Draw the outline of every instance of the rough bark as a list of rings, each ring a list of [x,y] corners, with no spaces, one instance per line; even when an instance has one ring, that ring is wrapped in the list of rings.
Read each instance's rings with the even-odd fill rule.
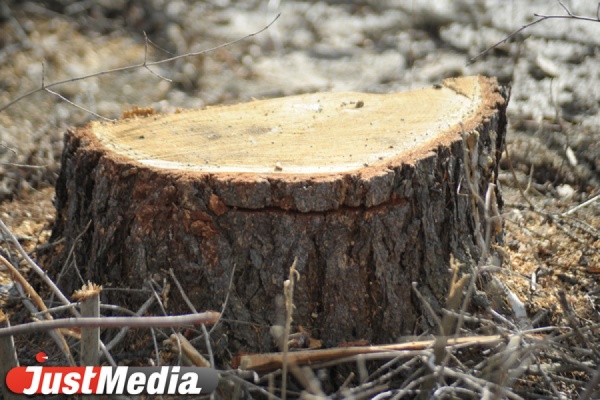
[[[61,172],[57,182],[56,199],[57,216],[52,238],[65,238],[64,251],[56,257],[52,272],[59,271],[73,245],[73,259],[83,278],[104,286],[140,288],[148,278],[162,279],[171,267],[198,310],[220,309],[229,289],[231,273],[235,269],[224,326],[231,349],[267,350],[272,346],[268,327],[282,322],[275,303],[295,256],[301,278],[296,287],[294,321],[328,344],[363,338],[375,343],[386,343],[419,330],[421,306],[410,289],[414,281],[431,302],[443,304],[449,280],[449,262],[451,254],[468,267],[480,261],[478,242],[483,229],[475,230],[474,212],[465,175],[462,132],[477,146],[475,159],[472,145],[468,162],[476,165],[476,191],[484,199],[489,183],[495,183],[505,132],[507,95],[492,79],[477,77],[445,81],[442,88],[404,94],[418,102],[435,101],[436,92],[461,101],[468,98],[468,111],[450,124],[439,123],[435,134],[418,145],[360,166],[318,168],[312,171],[288,158],[280,164],[269,158],[260,168],[238,169],[228,167],[225,152],[222,173],[216,165],[186,168],[172,160],[162,165],[135,157],[135,148],[127,153],[111,142],[120,136],[101,123],[66,132]],[[353,115],[366,115],[376,99],[378,118],[411,110],[384,106],[388,95],[318,94],[309,99],[327,104],[328,96],[334,96],[337,105],[352,108]],[[225,125],[234,120],[235,111],[256,131],[266,132],[263,122],[252,110],[275,106],[277,99],[198,111],[218,114]],[[113,126],[137,126],[141,129],[168,116],[149,115],[143,118],[131,112],[129,121],[119,121]],[[358,118],[352,129],[395,129],[404,136],[403,126],[375,126],[365,117]],[[71,265],[60,282],[69,292],[80,285]],[[105,301],[133,304],[144,299],[114,291]],[[187,311],[175,291],[171,291],[171,311]],[[240,137],[249,133],[233,123]],[[344,126],[339,126],[340,143],[344,143]],[[138,138],[151,138],[154,127]],[[481,207],[475,207],[482,221],[485,213]],[[338,102],[342,95],[357,102]],[[286,121],[277,116],[278,122],[286,131]],[[314,110],[317,118],[331,117]],[[169,120],[176,131],[179,121]]]

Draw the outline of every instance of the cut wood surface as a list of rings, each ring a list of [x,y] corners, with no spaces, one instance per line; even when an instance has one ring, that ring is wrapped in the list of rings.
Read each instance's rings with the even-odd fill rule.
[[[91,124],[90,130],[108,149],[149,166],[218,173],[225,172],[244,172],[307,174],[354,171],[399,156],[406,158],[407,152],[432,143],[437,146],[457,124],[475,117],[482,103],[482,88],[477,80],[467,79],[447,80],[441,87],[386,95],[355,93],[318,93],[239,104],[234,106],[214,107],[146,118],[141,122],[137,117],[115,123],[99,122]]]
[[[327,344],[360,339],[383,343],[428,326],[428,320],[419,318],[422,306],[410,291],[413,280],[434,309],[439,309],[448,288],[450,254],[467,266],[479,262],[483,227],[484,209],[473,205],[468,182],[472,182],[478,196],[484,199],[490,183],[495,183],[505,133],[507,96],[493,79],[478,76],[445,80],[441,86],[394,94],[318,93],[160,115],[141,109],[126,113],[126,118],[113,123],[95,122],[66,133],[61,172],[57,184],[57,218],[53,233],[54,239],[65,237],[65,251],[55,257],[53,268],[60,271],[72,246],[74,256],[61,283],[69,290],[78,286],[75,264],[84,278],[106,287],[139,287],[151,277],[159,282],[172,267],[188,296],[198,309],[219,309],[229,292],[229,301],[221,328],[233,349],[269,349],[272,345],[268,327],[284,322],[275,300],[282,292],[283,282],[295,257],[301,278],[296,285],[294,324],[301,325]],[[133,303],[145,301],[145,297],[104,290],[105,301]],[[175,292],[169,304],[179,313],[187,311]],[[473,173],[465,175],[464,154]],[[463,132],[469,145],[464,153]]]

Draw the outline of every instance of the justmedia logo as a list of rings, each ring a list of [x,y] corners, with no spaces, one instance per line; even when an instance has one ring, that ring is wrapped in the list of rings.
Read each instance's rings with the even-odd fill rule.
[[[165,394],[190,395],[207,394],[213,392],[218,384],[218,373],[213,369],[209,368],[172,366],[154,367],[132,367],[120,366],[116,367],[102,366],[72,367],[58,367],[31,366],[27,367],[17,367],[10,370],[6,377],[6,385],[13,392],[17,394],[33,395],[80,394],[103,394],[110,395],[115,394],[128,395],[151,394]],[[47,360],[47,355],[41,352],[36,355],[36,360],[41,363]]]

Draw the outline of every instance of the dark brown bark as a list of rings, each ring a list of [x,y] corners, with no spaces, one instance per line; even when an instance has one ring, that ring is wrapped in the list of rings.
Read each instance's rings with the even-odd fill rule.
[[[67,132],[56,194],[57,217],[52,239],[65,238],[64,252],[55,258],[53,273],[61,269],[69,249],[75,245],[74,259],[83,277],[106,287],[139,287],[151,276],[162,279],[171,267],[198,310],[220,309],[228,291],[231,273],[236,268],[225,316],[228,321],[224,326],[232,349],[270,350],[269,326],[282,322],[275,305],[295,256],[301,278],[296,285],[294,324],[303,326],[327,344],[363,338],[375,343],[386,343],[419,330],[420,305],[410,289],[414,281],[430,301],[442,304],[449,280],[448,268],[451,254],[467,266],[478,263],[480,256],[474,225],[473,212],[465,176],[461,125],[451,125],[434,141],[364,168],[332,173],[296,174],[283,171],[248,173],[189,171],[152,167],[115,153],[98,141],[93,125]],[[489,183],[495,182],[506,126],[507,96],[491,78],[470,78],[481,87],[481,104],[461,122],[467,134],[478,133],[477,192],[483,199]],[[69,291],[81,286],[71,268],[60,282]],[[132,304],[144,299],[114,294],[106,300]],[[187,311],[173,290],[170,307],[173,312]],[[445,87],[455,90],[457,96],[465,96],[453,81],[445,81]],[[90,221],[89,229],[75,242]]]

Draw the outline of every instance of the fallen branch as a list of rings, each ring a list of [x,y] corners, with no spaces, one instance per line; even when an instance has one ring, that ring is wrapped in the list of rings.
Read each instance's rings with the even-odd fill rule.
[[[318,350],[307,350],[287,353],[287,362],[297,365],[309,365],[318,362],[344,358],[362,354],[368,354],[395,351],[403,351],[422,350],[431,347],[435,343],[436,339],[410,342],[389,345],[346,347],[342,347]],[[267,353],[265,354],[252,354],[235,357],[232,363],[234,368],[239,368],[261,372],[273,371],[282,367],[284,359],[284,353]],[[491,336],[476,336],[456,338],[449,338],[447,341],[447,347],[451,347],[459,345],[493,345],[505,341],[506,337],[499,335]]]
[[[28,333],[51,330],[62,328],[90,328],[94,327],[109,328],[125,327],[134,328],[163,327],[184,326],[188,325],[211,324],[217,321],[220,315],[217,311],[208,311],[203,313],[173,316],[128,317],[111,317],[89,318],[72,318],[49,320],[35,322],[18,325],[0,329],[0,337]]]

